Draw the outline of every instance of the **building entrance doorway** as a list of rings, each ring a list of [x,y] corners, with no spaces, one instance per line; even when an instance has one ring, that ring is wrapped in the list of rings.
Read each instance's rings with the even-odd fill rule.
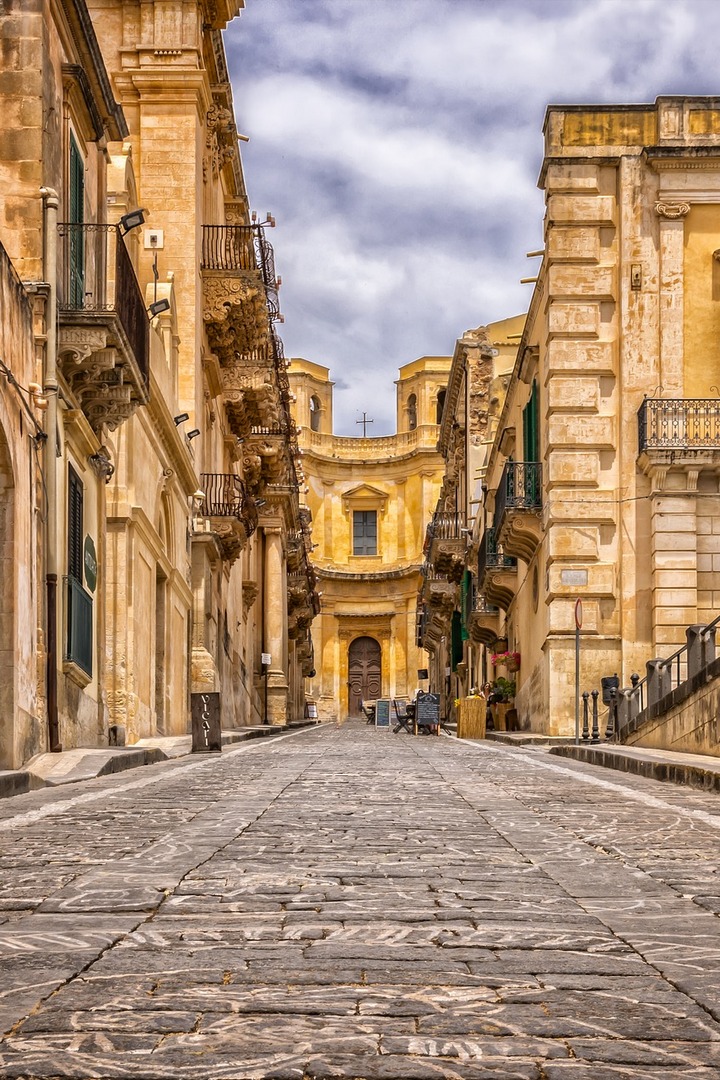
[[[379,643],[371,637],[359,637],[350,644],[348,655],[348,689],[348,711],[350,716],[359,716],[361,712],[361,701],[366,700],[375,700],[381,695],[381,648]]]

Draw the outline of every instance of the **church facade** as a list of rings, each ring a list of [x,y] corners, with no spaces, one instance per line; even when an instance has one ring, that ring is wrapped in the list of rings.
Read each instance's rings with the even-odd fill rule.
[[[302,359],[293,359],[288,373],[296,401],[294,408],[307,487],[306,500],[313,519],[313,558],[322,610],[312,626],[315,674],[308,684],[308,696],[316,701],[321,721],[360,715],[360,701],[382,697],[411,696],[418,685],[418,672],[427,667],[427,654],[417,643],[416,612],[426,523],[437,502],[442,478],[442,460],[437,447],[451,357],[425,356],[401,367],[396,385],[397,434],[383,437],[340,437],[332,432],[332,385],[327,368]]]

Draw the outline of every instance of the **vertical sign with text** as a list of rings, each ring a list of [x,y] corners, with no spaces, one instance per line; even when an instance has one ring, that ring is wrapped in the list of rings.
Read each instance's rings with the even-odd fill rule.
[[[220,695],[217,691],[208,693],[191,693],[192,735],[192,753],[213,752],[220,752],[222,748],[220,709]]]

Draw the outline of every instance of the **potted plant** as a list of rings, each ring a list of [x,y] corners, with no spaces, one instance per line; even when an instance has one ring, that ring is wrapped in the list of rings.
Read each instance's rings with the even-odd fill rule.
[[[516,685],[514,680],[498,677],[493,683],[489,700],[495,731],[506,731],[511,726],[510,722],[515,715],[513,701],[516,689]]]
[[[511,672],[516,672],[519,670],[521,657],[519,652],[513,651],[494,652],[491,656],[491,661],[494,666],[505,666]]]
[[[490,699],[490,703],[507,703],[513,700],[516,690],[516,684],[514,680],[510,680],[499,676],[493,683]]]

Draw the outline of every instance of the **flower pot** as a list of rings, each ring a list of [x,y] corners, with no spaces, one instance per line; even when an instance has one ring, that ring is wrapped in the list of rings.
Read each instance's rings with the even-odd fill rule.
[[[515,673],[519,671],[520,665],[520,661],[513,659],[508,659],[505,664],[506,668],[508,672]]]

